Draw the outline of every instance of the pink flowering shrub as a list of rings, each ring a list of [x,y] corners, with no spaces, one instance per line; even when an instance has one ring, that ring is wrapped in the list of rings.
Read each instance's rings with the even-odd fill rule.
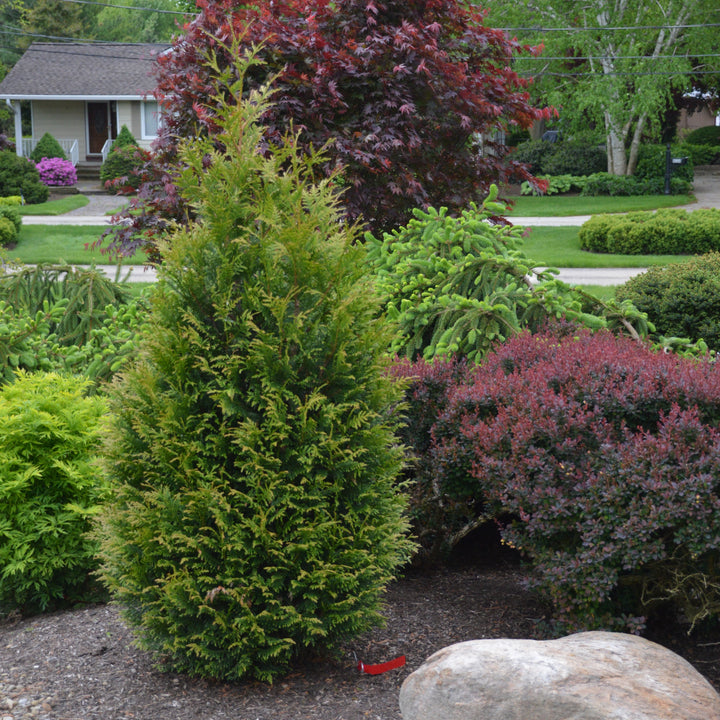
[[[70,161],[59,158],[47,158],[43,157],[36,165],[42,183],[49,186],[69,186],[74,185],[77,181],[77,176],[76,169]]]
[[[720,369],[715,363],[654,352],[638,342],[603,331],[595,333],[567,326],[540,334],[525,333],[497,347],[480,366],[447,386],[445,403],[432,398],[427,416],[436,416],[427,445],[418,448],[419,466],[431,480],[436,504],[455,512],[461,504],[500,524],[503,540],[523,553],[533,565],[531,583],[549,602],[559,631],[599,628],[638,630],[669,610],[692,623],[720,614]],[[417,377],[416,386],[427,385],[428,373],[407,367],[401,374]],[[421,408],[412,408],[415,417],[424,417]],[[448,523],[433,519],[436,529]],[[437,378],[447,378],[447,368]]]

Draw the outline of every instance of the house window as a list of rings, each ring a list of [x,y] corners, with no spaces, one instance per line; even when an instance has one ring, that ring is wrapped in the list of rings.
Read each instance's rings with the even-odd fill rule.
[[[147,101],[142,103],[142,139],[151,139],[157,137],[159,127],[161,123],[158,103],[155,101]]]

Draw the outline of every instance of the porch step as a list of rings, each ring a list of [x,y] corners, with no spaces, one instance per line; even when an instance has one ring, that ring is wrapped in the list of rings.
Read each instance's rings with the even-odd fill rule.
[[[81,161],[77,164],[76,169],[78,180],[88,180],[99,181],[102,162],[85,161]]]

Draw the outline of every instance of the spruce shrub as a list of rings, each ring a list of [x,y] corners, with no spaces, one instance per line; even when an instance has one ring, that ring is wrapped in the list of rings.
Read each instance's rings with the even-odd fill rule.
[[[112,150],[120,147],[129,146],[138,147],[138,142],[125,124],[123,124],[116,138],[114,139],[110,149]]]
[[[296,657],[321,652],[378,622],[382,589],[411,552],[406,538],[405,499],[395,483],[402,462],[394,412],[400,390],[385,372],[388,332],[377,318],[378,307],[354,229],[343,222],[332,179],[315,186],[309,181],[321,155],[301,158],[296,136],[258,152],[264,135],[257,123],[269,106],[266,89],[240,101],[244,64],[225,97],[213,99],[220,136],[184,143],[182,155],[186,168],[177,183],[200,220],[175,234],[163,248],[165,258],[138,357],[111,392],[112,420],[104,459],[113,493],[98,532],[102,541],[103,577],[138,632],[141,645],[157,653],[166,668],[227,680],[248,676],[268,681],[285,672]]]
[[[451,512],[463,504],[480,518],[492,517],[501,525],[503,541],[521,551],[534,566],[531,583],[550,602],[558,631],[600,628],[637,630],[672,606],[692,623],[717,615],[720,604],[720,433],[720,369],[714,363],[657,352],[640,343],[602,331],[594,333],[566,324],[535,335],[525,333],[500,345],[466,377],[448,388],[445,404],[429,432],[430,444],[422,454],[442,500]],[[419,377],[419,368],[410,368],[407,375]]]
[[[100,442],[100,422],[107,409],[103,400],[84,396],[85,382],[79,379],[41,372],[29,374],[20,371],[15,381],[0,389],[0,576],[0,615],[17,609],[25,613],[41,611],[100,595],[89,575],[97,568],[96,543],[85,536],[91,527],[91,520],[105,497],[107,487],[95,461]]]
[[[43,159],[47,159],[58,158],[63,160],[67,160],[67,156],[58,142],[51,134],[46,132],[41,138],[30,154],[30,158],[36,163],[40,162]]]
[[[716,252],[700,256],[681,264],[675,264],[663,267],[653,267],[617,288],[616,295],[619,300],[627,299],[647,315],[659,334],[669,337],[687,338],[694,341],[703,339],[714,352],[720,350],[720,254]]]
[[[0,196],[9,196],[20,195],[27,204],[41,203],[46,201],[49,195],[49,188],[41,182],[39,174],[33,162],[26,158],[17,156],[14,151],[0,151]]]

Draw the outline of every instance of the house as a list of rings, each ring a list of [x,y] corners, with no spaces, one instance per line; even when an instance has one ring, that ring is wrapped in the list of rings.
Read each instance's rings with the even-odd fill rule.
[[[148,147],[156,135],[159,121],[158,106],[152,95],[155,85],[153,70],[156,56],[168,49],[168,44],[68,43],[37,42],[32,44],[0,84],[0,98],[14,109],[16,147],[19,155],[29,155],[39,139],[47,132],[58,140],[73,163],[100,163],[122,125],[126,125],[141,146]],[[22,138],[20,101],[29,101],[32,121],[32,138]]]

